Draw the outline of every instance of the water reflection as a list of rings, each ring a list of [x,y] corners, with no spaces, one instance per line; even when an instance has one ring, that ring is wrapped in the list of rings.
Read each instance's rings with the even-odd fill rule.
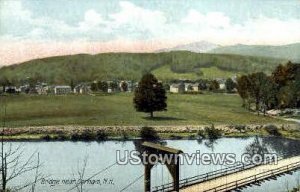
[[[141,141],[107,141],[102,143],[92,142],[34,142],[20,143],[16,142],[12,144],[18,145],[21,144],[25,146],[27,151],[36,151],[40,152],[40,157],[43,164],[43,173],[50,176],[54,179],[72,178],[72,173],[77,170],[78,162],[82,162],[83,157],[89,155],[88,163],[86,169],[86,175],[89,176],[116,162],[116,151],[119,150],[122,152],[136,150],[140,152],[144,150],[141,146]],[[261,153],[266,152],[272,153],[274,152],[286,158],[291,156],[300,155],[299,141],[274,137],[250,137],[248,138],[223,138],[211,141],[206,139],[200,140],[166,140],[163,144],[173,148],[180,149],[184,152],[190,154],[195,153],[198,149],[202,153],[235,153],[238,159],[244,152],[253,153],[257,152]],[[143,165],[133,165],[127,164],[125,165],[116,165],[97,176],[97,179],[113,178],[116,185],[103,185],[99,186],[93,185],[86,185],[85,189],[91,192],[102,191],[106,192],[115,191],[119,191],[135,178],[143,173],[144,169]],[[185,164],[180,167],[181,172],[180,177],[183,178],[190,177],[219,169],[224,168],[224,165],[216,165],[212,164],[206,165],[198,165],[194,164],[190,165]],[[152,176],[152,186],[159,185],[170,181],[170,176],[165,166],[158,165],[153,169]],[[39,191],[49,192],[56,191],[63,191],[70,188],[70,186],[59,185],[55,186],[45,185],[39,185]],[[290,181],[296,181],[296,177],[288,175],[277,181],[272,181],[272,185],[277,186],[278,189],[284,185],[288,176]],[[143,178],[126,190],[136,192],[143,190]],[[255,187],[255,190],[246,189],[249,191],[261,191],[266,192],[265,188]]]

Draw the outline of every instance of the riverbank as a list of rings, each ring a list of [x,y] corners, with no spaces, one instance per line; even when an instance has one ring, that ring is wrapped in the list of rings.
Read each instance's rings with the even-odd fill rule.
[[[2,131],[3,139],[7,141],[40,141],[47,140],[45,141],[56,140],[60,141],[65,140],[84,140],[88,141],[97,140],[126,140],[137,139],[140,135],[140,131],[143,126],[90,126],[59,125],[55,126],[36,126],[26,127],[4,128]],[[203,129],[212,125],[185,125],[187,126],[178,125],[176,126],[151,126],[158,134],[163,139],[196,139],[198,136],[198,131]],[[257,135],[262,136],[271,135],[265,128],[271,124],[252,124],[250,125],[215,125],[215,128],[221,131],[223,137],[245,137]],[[273,124],[277,129],[280,135],[283,137],[295,139],[300,139],[300,128],[298,124],[294,124]]]

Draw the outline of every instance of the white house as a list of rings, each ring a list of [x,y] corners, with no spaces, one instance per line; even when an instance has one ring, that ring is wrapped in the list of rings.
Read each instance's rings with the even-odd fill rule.
[[[85,84],[80,84],[76,86],[75,86],[73,90],[74,93],[77,94],[75,93],[80,94],[86,94],[91,92],[91,90],[90,86],[89,86]]]
[[[184,93],[185,89],[185,85],[183,83],[179,83],[177,84],[171,84],[170,87],[170,92],[173,93]]]
[[[60,95],[67,94],[71,93],[72,91],[70,86],[62,85],[58,86],[55,86],[54,88],[54,92],[56,95]]]

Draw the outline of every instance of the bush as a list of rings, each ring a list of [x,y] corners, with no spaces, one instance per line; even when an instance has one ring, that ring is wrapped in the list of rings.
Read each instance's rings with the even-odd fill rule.
[[[203,129],[199,129],[197,133],[197,135],[201,138],[206,138],[205,131]]]
[[[80,140],[88,141],[91,140],[95,139],[95,135],[91,130],[87,129],[85,129],[80,136]]]
[[[268,134],[275,136],[281,136],[281,133],[279,131],[277,126],[270,124],[271,125],[266,125],[264,129],[268,132]]]
[[[66,135],[62,134],[58,134],[58,135],[53,137],[54,140],[64,141],[68,139],[68,137]]]
[[[74,133],[71,135],[71,139],[72,141],[76,141],[80,140],[81,137],[80,134],[76,133]]]
[[[160,139],[156,130],[153,129],[155,128],[149,127],[142,127],[140,131],[140,136],[142,140],[149,140],[151,141],[160,140]]]
[[[107,140],[108,136],[108,134],[103,130],[98,130],[96,133],[96,138],[98,141],[102,141]]]
[[[211,127],[205,127],[205,132],[208,138],[212,140],[220,138],[222,136],[221,131],[215,128],[213,124]]]
[[[51,140],[51,136],[50,135],[46,135],[41,138],[46,141],[50,141]]]
[[[240,132],[244,132],[246,130],[246,126],[244,125],[235,125],[235,127],[234,128]]]
[[[175,135],[171,134],[170,137],[170,139],[179,140],[183,138],[183,137],[179,135]]]
[[[123,130],[121,133],[122,140],[128,140],[129,138],[129,137],[126,131]]]

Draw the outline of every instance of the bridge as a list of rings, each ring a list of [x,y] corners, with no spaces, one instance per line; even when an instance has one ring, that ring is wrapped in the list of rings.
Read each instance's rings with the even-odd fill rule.
[[[232,166],[221,169],[203,174],[191,177],[178,180],[177,179],[178,183],[175,183],[176,180],[174,178],[173,182],[157,186],[151,188],[151,191],[156,192],[164,191],[165,192],[175,191],[190,192],[222,192],[234,190],[238,190],[248,186],[255,185],[260,185],[263,181],[272,179],[276,181],[276,178],[285,174],[290,174],[294,171],[300,169],[300,156],[297,156],[284,159],[280,158],[276,164],[271,160],[267,163],[259,165],[249,163],[249,164],[238,163]]]

